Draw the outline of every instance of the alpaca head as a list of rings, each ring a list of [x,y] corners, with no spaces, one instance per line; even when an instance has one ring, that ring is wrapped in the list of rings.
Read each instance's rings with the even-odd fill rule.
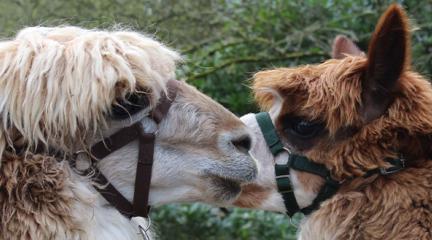
[[[432,91],[429,83],[417,73],[411,71],[409,32],[408,19],[403,9],[397,5],[391,5],[379,21],[371,39],[367,55],[340,40],[335,41],[336,52],[348,54],[344,57],[334,53],[337,59],[332,59],[320,64],[291,68],[281,68],[259,72],[254,77],[253,88],[257,102],[263,109],[271,111],[272,118],[284,144],[291,152],[305,156],[314,162],[325,165],[335,179],[340,180],[361,176],[367,171],[376,168],[389,166],[385,159],[402,155],[410,165],[424,160],[430,153],[430,139],[429,135],[432,131]],[[319,176],[290,169],[291,179],[294,189],[302,192],[299,202],[300,207],[309,205],[316,195],[324,181]]]
[[[13,40],[0,42],[0,153],[3,165],[9,158],[31,156],[27,153],[41,153],[53,150],[67,154],[71,154],[79,150],[87,150],[95,143],[124,127],[140,122],[147,132],[157,131],[150,199],[150,203],[162,203],[174,201],[201,201],[219,204],[224,204],[234,199],[240,191],[240,184],[252,180],[257,172],[255,163],[248,153],[251,140],[247,129],[237,117],[212,100],[184,82],[176,82],[177,94],[167,115],[158,126],[148,115],[151,110],[157,105],[162,94],[167,91],[167,82],[175,77],[175,64],[181,59],[177,53],[151,38],[129,31],[117,31],[113,32],[83,29],[75,27],[59,27],[53,28],[33,27],[22,30]],[[99,168],[127,199],[132,200],[138,149],[138,143],[134,141],[99,161]]]

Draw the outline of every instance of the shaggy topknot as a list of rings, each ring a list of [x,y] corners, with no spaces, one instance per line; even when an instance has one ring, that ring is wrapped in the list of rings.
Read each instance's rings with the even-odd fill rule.
[[[134,32],[122,31],[112,32],[97,30],[88,30],[76,27],[30,27],[22,30],[14,39],[0,42],[0,112],[1,116],[0,131],[0,157],[7,151],[13,151],[20,142],[27,149],[51,145],[66,151],[71,149],[71,140],[84,146],[89,133],[96,134],[101,127],[106,126],[106,120],[112,105],[119,98],[124,97],[126,93],[140,90],[149,91],[150,105],[154,105],[165,88],[166,81],[175,77],[175,66],[180,57],[177,53],[150,38]]]

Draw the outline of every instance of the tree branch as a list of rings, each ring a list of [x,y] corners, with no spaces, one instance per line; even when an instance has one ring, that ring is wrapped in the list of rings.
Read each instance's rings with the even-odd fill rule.
[[[192,81],[198,79],[203,78],[216,72],[220,70],[235,64],[251,63],[256,62],[265,62],[282,61],[295,58],[299,58],[317,56],[328,56],[328,54],[324,52],[310,52],[302,53],[297,52],[293,53],[271,58],[248,57],[246,57],[231,60],[229,60],[210,69],[206,71],[193,75],[187,77],[187,80]]]
[[[181,52],[183,55],[192,53],[193,52],[207,45],[220,40],[219,38],[208,38],[210,39],[206,39],[197,44],[183,50]]]

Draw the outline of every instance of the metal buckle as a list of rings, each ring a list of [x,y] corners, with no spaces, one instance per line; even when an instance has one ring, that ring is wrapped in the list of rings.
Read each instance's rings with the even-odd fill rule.
[[[383,168],[380,168],[379,170],[381,175],[388,175],[396,173],[403,169],[404,168],[396,167],[391,167],[387,169]]]
[[[380,174],[383,175],[387,175],[396,173],[400,171],[405,168],[405,160],[404,158],[400,158],[401,164],[403,166],[393,166],[389,168],[385,169],[386,168],[379,168]]]
[[[150,236],[149,235],[149,230],[151,226],[151,219],[150,217],[146,218],[140,217],[141,216],[131,217],[131,222],[138,230],[138,234],[140,234],[144,240],[151,240]]]
[[[285,178],[289,178],[290,175],[288,174],[286,175],[280,175],[275,177],[276,179]]]
[[[404,157],[402,156],[401,155],[400,160],[402,164],[402,168],[405,168],[406,166],[406,161]]]
[[[294,218],[299,218],[301,217],[297,215],[302,214],[301,212],[296,212],[298,213],[293,213],[295,214],[291,217],[289,217],[289,220],[290,224],[296,228],[300,228],[299,227],[301,220],[297,222],[294,221]]]
[[[294,190],[292,186],[292,185],[291,181],[289,177],[291,175],[280,175],[275,177],[276,181],[277,188],[278,188],[278,192],[282,194],[293,192]],[[280,188],[278,180],[280,179],[284,179],[284,178],[288,179],[288,180],[290,183],[289,189],[284,190],[280,190],[279,188]]]
[[[284,150],[288,152],[288,154],[291,154],[291,152],[287,147],[283,147]]]
[[[86,175],[90,172],[95,165],[96,164],[94,160],[89,152],[84,150],[79,150],[74,153],[73,154],[73,168],[81,173],[83,173]]]

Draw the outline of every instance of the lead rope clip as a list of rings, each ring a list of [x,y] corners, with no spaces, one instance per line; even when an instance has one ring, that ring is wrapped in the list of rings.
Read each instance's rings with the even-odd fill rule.
[[[298,222],[296,223],[293,219],[294,216],[290,217],[289,216],[289,221],[291,225],[297,229],[299,228],[299,223]]]
[[[141,216],[131,217],[131,223],[135,226],[138,231],[137,233],[141,235],[143,239],[144,240],[151,240],[150,235],[149,237],[149,232],[151,225],[151,221],[150,217],[146,218],[140,217]]]

